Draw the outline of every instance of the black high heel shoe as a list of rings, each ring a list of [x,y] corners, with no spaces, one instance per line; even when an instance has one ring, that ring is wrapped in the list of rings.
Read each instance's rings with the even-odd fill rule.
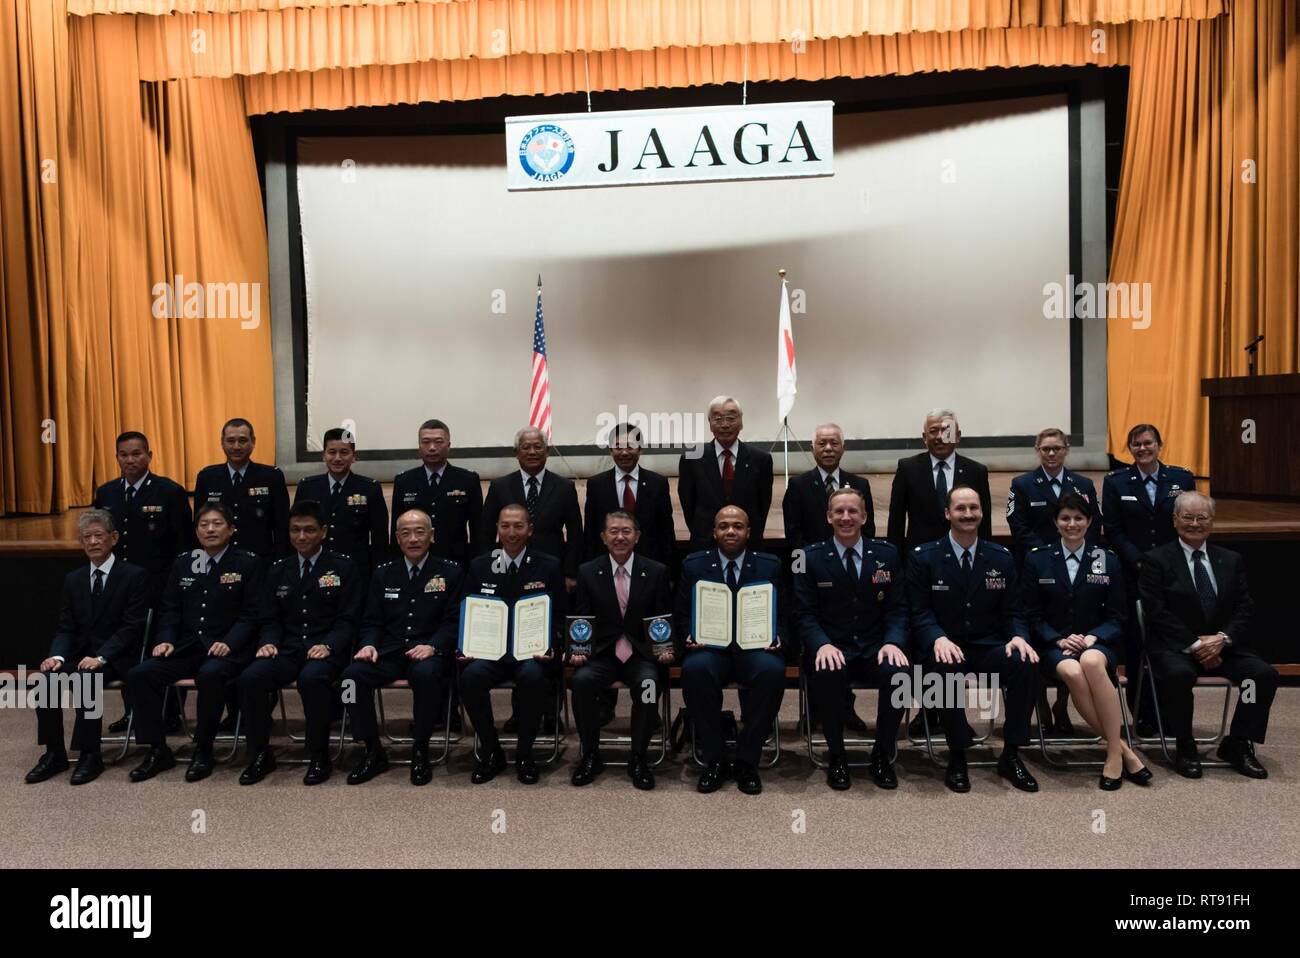
[[[1099,777],[1099,788],[1104,791],[1116,791],[1122,786],[1123,778],[1109,778],[1103,772]]]
[[[1139,786],[1148,787],[1153,779],[1153,775],[1149,768],[1144,766],[1136,772],[1131,772],[1125,769],[1122,774],[1123,778]]]

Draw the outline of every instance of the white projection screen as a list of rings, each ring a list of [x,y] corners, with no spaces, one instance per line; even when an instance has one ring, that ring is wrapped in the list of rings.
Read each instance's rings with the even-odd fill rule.
[[[819,421],[837,420],[848,438],[915,441],[926,408],[954,406],[966,437],[1027,436],[1048,424],[1070,428],[1070,324],[1043,318],[1044,283],[1066,281],[1070,243],[1069,133],[1066,97],[1056,95],[836,115],[834,177],[516,193],[506,192],[504,135],[299,136],[295,155],[306,297],[307,421],[310,449],[328,427],[350,422],[366,450],[410,450],[417,423],[432,416],[451,422],[459,454],[507,446],[527,418],[536,281],[542,274],[556,445],[587,446],[621,406],[644,415],[700,412],[715,394],[734,394],[745,409],[746,437],[757,442],[777,436],[776,357],[780,267],[789,271],[800,392],[789,422],[794,435],[807,438]]]

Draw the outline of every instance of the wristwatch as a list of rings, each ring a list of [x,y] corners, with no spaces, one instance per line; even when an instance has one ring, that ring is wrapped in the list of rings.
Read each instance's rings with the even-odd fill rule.
[[[101,655],[96,657],[98,662],[102,666],[107,665],[107,659]]]

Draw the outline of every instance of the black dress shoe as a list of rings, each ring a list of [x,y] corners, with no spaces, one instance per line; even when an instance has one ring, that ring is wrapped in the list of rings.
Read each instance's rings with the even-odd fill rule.
[[[257,751],[248,765],[241,774],[239,780],[239,785],[252,785],[258,783],[278,766],[273,753],[269,747],[264,747]]]
[[[129,780],[133,782],[142,782],[151,778],[163,771],[173,768],[176,764],[174,754],[166,744],[151,747],[141,764],[131,771],[128,776]]]
[[[897,779],[893,764],[884,754],[883,750],[878,748],[873,750],[871,758],[870,773],[877,786],[883,789],[897,789]]]
[[[103,773],[104,769],[101,753],[97,751],[82,751],[71,776],[71,785],[83,785],[95,780]]]
[[[198,748],[192,756],[185,774],[185,781],[190,782],[196,782],[206,778],[212,774],[215,764],[214,758],[210,748]]]
[[[319,754],[311,757],[303,781],[305,785],[312,786],[320,784],[329,779],[333,770],[332,761],[327,754]]]
[[[1099,788],[1104,791],[1116,791],[1123,785],[1123,778],[1111,778],[1102,773],[1099,777]]]
[[[731,770],[727,763],[719,761],[709,762],[697,781],[697,791],[701,793],[711,793],[716,791],[731,774]]]
[[[643,754],[638,753],[631,756],[628,766],[628,775],[637,790],[652,790],[655,786],[655,778],[648,762]]]
[[[969,792],[971,787],[968,775],[968,769],[964,752],[957,750],[953,750],[950,756],[945,776],[945,784],[951,790],[958,793],[964,793]]]
[[[1004,752],[999,760],[997,769],[1000,776],[1006,779],[1017,789],[1030,793],[1039,791],[1038,783],[1025,767],[1017,754]]]
[[[1131,772],[1126,769],[1122,772],[1122,778],[1136,785],[1144,787],[1149,786],[1153,778],[1153,773],[1145,765],[1141,769]]]
[[[129,723],[129,716],[123,715],[122,717],[108,725],[107,730],[109,733],[118,734],[125,732]]]
[[[430,761],[427,747],[414,749],[411,757],[410,774],[411,785],[420,786],[426,785],[431,781],[433,773],[433,767]]]
[[[539,771],[536,762],[531,758],[516,759],[516,775],[519,782],[526,785],[536,784],[539,780]]]
[[[846,704],[843,716],[843,727],[856,733],[865,734],[868,732],[868,727],[864,720],[857,714],[851,704]]]
[[[737,761],[735,765],[735,780],[740,791],[749,795],[761,794],[762,788],[761,780],[756,767],[747,763]]]
[[[470,780],[474,784],[481,784],[489,781],[506,768],[507,763],[504,753],[500,748],[496,748],[486,756],[476,759]]]
[[[1202,777],[1202,767],[1199,754],[1194,742],[1179,742],[1176,749],[1175,768],[1178,774],[1190,779],[1198,779]]]
[[[1224,739],[1216,751],[1217,756],[1222,760],[1231,764],[1233,768],[1243,775],[1255,779],[1266,779],[1268,775],[1267,769],[1263,767],[1256,757],[1252,743],[1247,740],[1230,737]]]
[[[585,786],[591,784],[597,775],[604,770],[604,764],[597,751],[583,755],[572,773],[571,782],[574,786]]]
[[[846,754],[831,756],[826,772],[827,783],[831,789],[840,791],[847,790],[851,787],[851,775]]]
[[[382,747],[367,751],[359,764],[348,774],[347,781],[348,785],[356,785],[369,781],[390,768],[386,752]]]
[[[55,775],[67,770],[70,766],[66,753],[55,753],[47,750],[40,758],[35,766],[25,775],[25,783],[34,784],[47,780]]]
[[[516,734],[518,730],[518,718],[512,713],[505,721],[503,724],[502,731],[509,734]]]
[[[1067,716],[1066,718],[1056,718],[1053,727],[1053,733],[1056,737],[1071,738],[1076,737],[1076,732],[1070,720]]]

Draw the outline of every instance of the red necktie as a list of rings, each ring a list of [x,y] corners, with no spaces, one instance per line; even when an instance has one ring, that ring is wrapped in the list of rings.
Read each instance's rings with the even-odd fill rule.
[[[632,478],[629,473],[623,477],[624,486],[622,500],[622,506],[624,510],[631,512],[635,510],[636,500],[631,486]]]
[[[724,494],[725,498],[730,499],[734,477],[734,470],[731,451],[725,448],[722,453],[723,457],[722,475]]]

